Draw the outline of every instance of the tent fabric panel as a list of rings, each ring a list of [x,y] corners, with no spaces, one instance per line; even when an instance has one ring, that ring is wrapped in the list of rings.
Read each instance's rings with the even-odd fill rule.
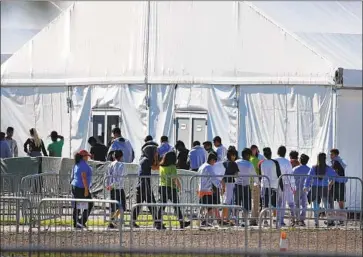
[[[49,137],[51,131],[55,130],[61,135],[65,137],[65,143],[63,149],[63,156],[69,156],[70,142],[69,134],[70,130],[70,121],[66,103],[67,95],[67,89],[63,87],[49,87],[45,88],[1,88],[1,130],[5,131],[8,126],[14,127],[14,138],[17,142],[19,150],[19,156],[26,156],[26,154],[23,150],[23,145],[30,136],[28,131],[32,128],[36,128],[46,147],[51,141]]]
[[[175,103],[174,99],[176,90],[175,91],[175,86],[171,85],[150,85],[149,106],[149,134],[152,135],[155,141],[158,143],[162,135],[168,136],[170,142],[175,142],[174,127],[174,109]]]
[[[344,159],[347,164],[346,173],[347,176],[358,177],[363,179],[363,169],[361,160],[363,154],[361,141],[362,143],[362,94],[354,90],[337,90],[337,133],[336,137],[337,143],[336,147],[340,150],[340,156]],[[347,195],[354,195],[355,197],[351,199],[349,198],[346,199],[346,207],[351,208],[355,207],[356,209],[362,208],[362,189],[360,183],[356,184],[352,182],[348,182],[346,185],[346,189]]]
[[[6,62],[2,66],[2,78],[5,83],[12,83],[12,78],[21,83],[34,83],[39,80],[44,83],[62,83],[67,86],[69,81],[98,79],[105,81],[109,78],[121,81],[123,77],[131,81],[144,81],[145,43],[147,2],[110,2],[106,4],[102,2],[76,2],[26,44]]]
[[[280,83],[281,78],[292,81],[304,81],[310,83],[315,80],[324,80],[325,84],[331,81],[332,69],[330,63],[286,32],[271,22],[244,2],[233,1],[223,2],[151,2],[151,23],[149,63],[149,83],[165,83],[224,84],[229,81],[239,85],[238,81],[260,81]]]
[[[273,156],[276,156],[276,150],[281,145],[285,145],[289,151],[292,150],[302,151],[311,157],[310,164],[315,162],[317,153],[321,151],[328,151],[331,147],[333,143],[332,99],[332,92],[331,87],[327,87],[311,86],[307,87],[301,86],[281,86],[267,87],[244,86],[240,88],[240,129],[245,130],[246,138],[240,138],[239,147],[241,148],[255,144],[261,149],[268,146],[273,150]]]

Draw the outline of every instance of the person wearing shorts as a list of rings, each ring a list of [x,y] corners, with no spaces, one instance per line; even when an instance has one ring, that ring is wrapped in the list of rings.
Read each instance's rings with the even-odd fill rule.
[[[119,204],[119,205],[111,204],[111,221],[108,227],[109,229],[116,228],[114,223],[115,219],[121,214],[119,207],[121,205],[122,209],[122,213],[126,208],[126,198],[124,190],[124,180],[125,174],[124,169],[124,165],[122,162],[123,152],[120,150],[114,150],[114,160],[110,165],[107,174],[107,180],[106,178],[107,184],[106,189],[110,191],[111,200],[116,200]]]
[[[198,170],[198,174],[200,177],[198,188],[198,192],[200,199],[200,204],[211,205],[216,205],[220,204],[220,196],[217,189],[222,188],[222,193],[224,193],[225,188],[225,184],[223,180],[221,181],[217,178],[213,169],[213,165],[217,162],[217,156],[212,153],[208,155],[207,162],[202,165]],[[218,220],[220,224],[222,223],[220,215],[219,210],[211,207],[212,208],[207,208],[207,216],[211,216],[214,214],[215,218]],[[204,226],[210,226],[204,218],[201,225]]]

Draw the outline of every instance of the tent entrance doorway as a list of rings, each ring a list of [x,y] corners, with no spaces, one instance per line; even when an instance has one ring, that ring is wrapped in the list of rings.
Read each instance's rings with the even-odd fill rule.
[[[112,136],[112,129],[116,127],[120,127],[121,123],[121,119],[120,115],[121,111],[120,109],[102,109],[98,108],[92,110],[92,120],[91,118],[92,124],[91,126],[92,130],[91,135],[101,142],[107,146],[108,142],[111,140]]]
[[[194,141],[200,141],[201,144],[206,140],[207,136],[207,112],[175,112],[175,130],[176,140],[180,140],[184,142],[187,148],[191,148]]]

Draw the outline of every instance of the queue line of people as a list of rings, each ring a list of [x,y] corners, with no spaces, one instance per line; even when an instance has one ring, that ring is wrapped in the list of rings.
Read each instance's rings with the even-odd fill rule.
[[[217,205],[222,202],[227,205],[235,204],[243,207],[245,218],[252,209],[249,226],[257,225],[258,216],[262,207],[275,207],[281,210],[274,214],[278,226],[285,226],[283,209],[287,203],[291,211],[291,226],[299,225],[305,226],[306,211],[307,203],[312,202],[315,213],[316,226],[319,226],[317,213],[319,205],[323,203],[325,208],[333,208],[332,201],[337,200],[340,207],[344,209],[345,171],[346,163],[340,158],[338,149],[331,149],[330,154],[332,165],[328,167],[325,153],[319,153],[317,164],[311,167],[307,166],[310,157],[305,154],[300,155],[295,151],[290,152],[290,160],[285,158],[287,151],[285,146],[278,147],[278,158],[272,160],[272,152],[269,147],[263,148],[263,156],[256,145],[243,149],[240,160],[238,152],[235,147],[231,145],[227,150],[221,143],[219,136],[214,139],[216,150],[215,152],[208,142],[203,144],[203,148],[199,142],[194,142],[191,151],[187,150],[183,142],[178,141],[174,148],[169,145],[167,137],[163,138],[161,146],[154,142],[151,136],[147,136],[142,147],[142,155],[140,159],[139,180],[136,193],[136,203],[155,203],[156,199],[151,189],[150,176],[152,170],[159,170],[160,174],[159,202],[163,203],[170,200],[174,203],[179,203],[178,190],[180,190],[180,182],[177,178],[177,168],[184,167],[195,171],[201,176],[199,181],[198,192],[200,203]],[[207,208],[202,225],[209,226],[208,217],[213,216],[222,225],[235,225],[233,221],[237,214],[225,208],[220,216],[219,208]],[[122,180],[122,171],[112,171],[116,168],[122,170],[124,165],[116,165],[115,162],[124,163],[123,149],[115,149],[111,142],[108,158],[115,158],[111,164],[108,175],[118,174],[116,180]],[[165,229],[164,225],[160,222],[163,209],[156,209],[150,206],[149,210],[154,218],[156,229]],[[116,192],[111,194],[111,198],[120,202],[123,210],[125,209],[124,191]],[[187,227],[190,223],[185,221],[179,208],[175,209],[180,221],[180,227]],[[132,215],[134,221],[132,226],[138,227],[136,221],[141,209],[135,208]],[[216,176],[214,167],[217,163],[223,169],[222,176]],[[111,181],[106,188],[113,191],[115,183]],[[120,181],[117,185],[119,191],[124,189]],[[334,221],[328,221],[327,226],[334,225]],[[133,151],[128,151],[129,156],[133,156]],[[128,142],[125,140],[120,140],[116,138],[118,142]],[[290,175],[303,175],[303,177],[295,177]],[[167,177],[171,175],[176,176],[172,179]],[[109,227],[115,227],[112,222]],[[93,158],[95,155],[88,154]],[[282,179],[278,178],[283,175]]]

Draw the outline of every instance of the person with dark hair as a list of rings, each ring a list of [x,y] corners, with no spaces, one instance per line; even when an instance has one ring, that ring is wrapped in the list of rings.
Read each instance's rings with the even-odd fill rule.
[[[259,161],[263,160],[264,158],[265,157],[261,154],[260,153],[259,149],[257,145],[251,145],[250,150],[251,148],[252,153],[252,157],[253,156],[257,157]]]
[[[107,172],[106,177],[106,184],[107,182],[106,189],[110,192],[111,200],[115,200],[119,203],[118,206],[111,204],[111,221],[108,228],[112,229],[116,227],[114,223],[115,219],[120,215],[121,215],[119,206],[123,207],[121,208],[123,213],[126,209],[126,198],[124,190],[124,182],[125,176],[124,165],[122,162],[123,153],[119,150],[114,150],[114,161],[110,165]]]
[[[9,145],[6,141],[5,138],[5,134],[4,132],[0,132],[0,158],[11,158],[11,151]]]
[[[72,171],[71,181],[72,189],[72,194],[75,199],[92,199],[91,195],[89,190],[92,182],[92,169],[87,163],[88,159],[91,155],[85,150],[81,150],[81,151],[75,154],[75,164]],[[73,208],[73,228],[79,229],[86,228],[86,224],[89,216],[93,207],[93,203],[89,202],[87,208],[81,208],[76,201]],[[80,209],[83,209],[82,217],[79,218],[80,213]]]
[[[217,162],[217,156],[213,154],[209,154],[207,160],[198,170],[198,175],[202,176],[199,178],[198,189],[198,193],[200,200],[200,204],[212,205],[216,205],[220,204],[220,197],[218,189],[222,189],[222,194],[224,194],[225,189],[225,185],[224,181],[217,178],[215,173],[213,169],[213,165]],[[225,224],[221,219],[220,214],[218,209],[212,208],[207,208],[207,216],[214,216],[218,220],[220,224]],[[211,226],[211,224],[205,219],[201,222],[201,226]]]
[[[40,138],[39,137],[36,129],[35,128],[31,128],[29,131],[31,137],[27,139],[27,140],[24,145],[24,150],[29,156],[34,157],[38,157],[43,155],[41,153],[42,151],[44,156],[48,156],[47,152],[44,145],[43,140]]]
[[[194,141],[193,143],[193,147],[190,151],[188,155],[188,159],[187,162],[189,165],[191,170],[194,171],[198,171],[199,168],[206,162],[207,158],[207,152],[201,146],[199,141]]]
[[[227,149],[222,145],[222,141],[220,137],[218,136],[217,136],[213,138],[213,143],[216,148],[217,158],[218,161],[225,161],[226,159]]]
[[[162,159],[164,155],[168,152],[174,151],[174,149],[169,143],[168,137],[166,136],[162,136],[160,140],[161,144],[158,148],[159,159]]]
[[[252,217],[258,217],[260,207],[262,210],[262,203],[261,190],[260,186],[254,186],[253,184],[253,180],[251,180],[250,187],[252,190]],[[249,161],[253,164],[256,174],[256,175],[261,176],[260,170],[258,165],[260,161],[264,159],[264,158],[259,152],[259,148],[255,145],[251,145],[250,149],[251,151],[251,155]],[[251,219],[250,225],[254,226],[257,225],[257,219],[253,219],[252,221]],[[259,178],[259,181],[261,181],[261,178]]]
[[[313,166],[310,170],[304,186],[304,191],[308,192],[311,187],[311,194],[313,205],[315,224],[316,227],[319,227],[319,199],[323,202],[325,209],[333,209],[334,207],[328,199],[328,188],[332,186],[336,177],[338,176],[334,170],[326,164],[326,153],[318,153],[317,164]],[[328,220],[328,227],[335,225],[333,220]]]
[[[56,157],[62,157],[62,150],[64,143],[64,137],[60,135],[55,131],[52,131],[50,135],[52,143],[49,144],[47,149],[49,153],[49,156]]]
[[[278,206],[281,208],[285,208],[287,203],[290,209],[291,217],[291,226],[294,226],[296,222],[295,219],[295,211],[294,194],[296,190],[294,176],[292,176],[292,166],[289,160],[285,158],[286,154],[287,151],[285,146],[280,146],[278,149],[277,153],[279,157],[275,159],[277,160],[279,164],[281,171],[282,176],[283,174],[282,180],[284,184],[284,189],[282,194],[281,205]],[[285,226],[284,219],[283,215],[282,217],[281,215],[280,225]]]
[[[188,160],[189,151],[185,146],[185,145],[183,141],[178,140],[176,143],[175,148],[177,151],[178,152],[177,159],[176,167],[179,169],[181,169],[188,170],[190,166],[189,167]]]
[[[299,153],[296,151],[291,151],[289,155],[290,158],[290,162],[292,166],[292,168],[294,168],[300,165],[299,158]]]
[[[305,181],[310,170],[310,169],[307,165],[307,164],[309,160],[309,156],[302,154],[300,157],[300,161],[301,165],[294,168],[293,169],[293,175],[295,175],[296,193],[295,191],[294,199],[295,205],[297,209],[295,213],[295,217],[297,218],[297,221],[300,226],[306,226],[305,221],[306,217],[307,199],[307,194],[308,193],[304,192],[304,187]],[[301,207],[301,212],[300,210]]]
[[[108,160],[112,160],[113,152],[116,150],[121,150],[123,153],[123,162],[126,163],[132,163],[135,157],[134,151],[130,141],[122,137],[120,128],[117,127],[112,130],[113,138],[113,140],[111,145],[108,151],[107,158]]]
[[[160,172],[160,182],[159,187],[160,203],[167,203],[169,199],[172,203],[177,204],[179,203],[178,191],[182,190],[181,184],[177,176],[176,162],[177,160],[175,152],[167,152],[164,156],[160,163],[159,174]],[[191,222],[184,221],[183,214],[180,207],[175,206],[174,209],[175,214],[179,219],[180,228],[182,229],[189,226]],[[162,217],[162,213],[165,209],[165,207],[159,207],[158,217],[160,218]]]
[[[207,154],[212,153],[216,155],[217,157],[217,153],[214,151],[213,146],[211,141],[205,141],[204,143],[203,141],[203,146],[204,148],[207,153]]]
[[[147,135],[149,136],[146,136],[144,140],[144,144],[141,148],[141,150],[142,152],[144,148],[149,145],[153,145],[157,147],[160,146],[155,142],[153,141],[153,137],[151,135]]]
[[[259,167],[261,175],[263,176],[261,180],[261,191],[262,189],[264,207],[267,208],[273,207],[277,207],[277,203],[281,203],[281,199],[280,199],[284,189],[284,185],[281,179],[279,182],[278,178],[282,175],[278,161],[272,159],[272,153],[271,148],[267,147],[263,149],[265,159],[259,162]],[[284,211],[279,211],[277,219],[277,225],[279,225],[280,219]],[[265,220],[263,225],[268,225],[267,219]],[[279,199],[277,199],[277,195],[279,195]],[[265,217],[268,215],[265,213]],[[279,194],[277,193],[279,189]]]
[[[17,142],[14,138],[13,140],[14,130],[14,128],[12,127],[8,127],[6,131],[6,138],[5,138],[10,148],[11,153],[11,157],[18,157],[18,149]]]
[[[159,158],[157,147],[153,145],[148,145],[143,150],[142,157],[139,163],[140,166],[138,174],[139,178],[138,179],[138,184],[136,190],[136,203],[144,203],[142,202],[151,203],[156,203],[155,198],[153,192],[151,188],[151,182],[150,178],[153,165],[154,166],[158,164]],[[152,207],[149,207],[149,210],[152,215],[154,220],[154,224],[157,229],[165,229],[165,227],[159,220],[156,208]],[[130,225],[137,228],[140,227],[136,224],[137,218],[141,210],[141,206],[137,206],[139,207],[134,208],[133,214],[133,223]]]
[[[259,187],[259,181],[256,175],[255,169],[252,163],[249,161],[252,154],[252,151],[248,148],[244,148],[241,153],[242,159],[236,161],[239,171],[238,176],[236,181],[235,194],[235,201],[236,205],[243,206],[244,210],[243,214],[245,219],[248,217],[248,213],[251,209],[251,191],[250,184],[251,178],[253,182],[253,187]],[[252,218],[250,222],[251,227],[257,225],[258,214],[252,212]],[[245,226],[245,223],[243,221],[242,226]]]
[[[331,163],[331,167],[335,170],[339,177],[335,179],[335,182],[330,191],[331,192],[331,196],[330,197],[333,202],[337,200],[340,209],[344,209],[345,195],[345,184],[349,181],[346,177],[345,170],[347,166],[343,159],[339,156],[339,150],[337,149],[331,149],[330,152]],[[345,223],[341,220],[338,224],[342,225]]]
[[[224,196],[224,204],[227,205],[232,205],[234,201],[235,179],[239,171],[236,161],[238,153],[237,153],[235,148],[231,147],[227,150],[227,161],[223,162],[223,165],[225,169],[225,173],[223,179],[226,188]],[[229,215],[230,209],[224,207],[223,212],[223,216],[224,222],[228,224],[233,225],[233,224],[229,219]]]
[[[96,161],[98,161],[105,162],[108,150],[108,148],[104,145],[98,142],[96,138],[92,136],[88,140],[89,145],[91,146],[90,153],[92,157],[91,158]]]

